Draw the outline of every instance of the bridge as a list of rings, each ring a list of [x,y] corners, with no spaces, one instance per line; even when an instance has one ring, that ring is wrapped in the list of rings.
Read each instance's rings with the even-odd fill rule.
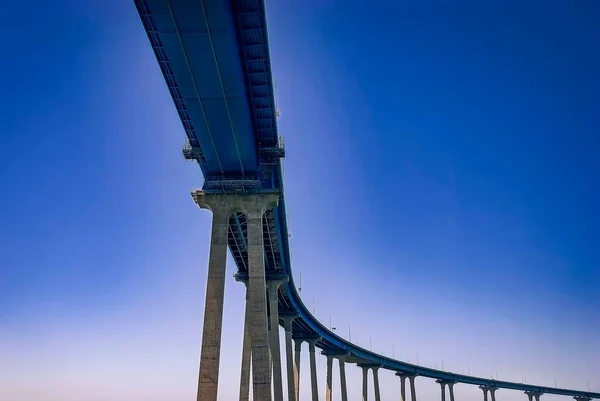
[[[434,379],[440,385],[442,401],[454,401],[454,384],[480,386],[485,401],[495,401],[497,389],[523,391],[530,401],[539,401],[543,393],[567,396],[580,401],[600,399],[600,393],[531,385],[457,374],[399,361],[364,349],[336,335],[314,317],[303,303],[293,280],[287,227],[282,163],[286,150],[277,130],[277,112],[274,95],[264,0],[133,0],[182,123],[186,137],[182,156],[200,167],[205,179],[202,190],[193,191],[191,195],[200,208],[209,209],[213,214],[197,399],[203,401],[217,401],[227,249],[231,252],[237,267],[236,279],[246,285],[246,304],[239,400],[248,400],[252,384],[254,399],[282,401],[285,393],[289,401],[299,401],[300,357],[303,342],[309,343],[311,400],[319,400],[319,376],[316,370],[317,347],[326,359],[325,400],[332,401],[333,362],[338,361],[342,400],[347,401],[346,364],[354,364],[362,369],[362,399],[367,400],[370,370],[377,401],[381,399],[378,373],[380,369],[394,371],[399,378],[402,401],[407,401],[407,384],[412,401],[417,401],[415,377]],[[279,327],[285,331],[285,344],[279,344]],[[288,389],[283,388],[283,374],[287,377]]]

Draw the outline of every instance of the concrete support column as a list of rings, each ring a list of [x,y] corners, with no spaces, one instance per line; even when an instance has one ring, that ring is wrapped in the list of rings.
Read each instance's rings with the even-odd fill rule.
[[[362,401],[367,401],[368,399],[368,370],[369,368],[365,366],[362,366]]]
[[[239,399],[241,401],[249,401],[250,372],[251,352],[251,344],[248,323],[248,291],[248,283],[246,279],[244,282],[246,289],[246,309],[244,325],[242,356]]]
[[[397,372],[396,375],[399,376],[400,380],[401,388],[401,401],[407,401],[406,396],[406,378],[407,376],[401,372]]]
[[[493,387],[491,388],[490,389],[491,401],[496,401],[495,393],[497,389],[498,388]]]
[[[332,372],[333,358],[335,358],[331,355],[326,355],[327,361],[326,383],[325,400],[328,401],[332,401]]]
[[[453,387],[455,383],[451,381],[447,380],[441,380],[441,379],[436,381],[436,383],[440,384],[441,388],[441,399],[442,401],[446,401],[446,393],[445,389],[446,385],[448,385],[450,396],[450,401],[454,401],[454,394]]]
[[[229,217],[232,211],[228,204],[228,195],[208,195],[201,191],[197,191],[192,194],[195,201],[200,208],[212,210],[213,214],[208,269],[208,273],[200,360],[197,399],[204,401],[217,401],[222,326],[227,247],[228,225]]]
[[[269,209],[277,205],[278,195],[273,193],[262,193],[264,194],[241,195],[229,195],[237,201],[236,206],[246,214],[247,228],[248,268],[248,317],[251,348],[253,395],[254,399],[271,401],[272,397],[270,360],[271,361],[267,315],[266,282],[264,263],[264,252],[262,218],[265,212]]]
[[[269,343],[270,347],[273,373],[274,401],[283,401],[283,388],[279,334],[278,290],[281,285],[287,282],[287,278],[283,279],[271,279],[267,280],[267,285],[269,296],[270,328],[269,333]]]
[[[295,339],[295,353],[294,357],[295,361],[294,372],[294,383],[295,387],[296,401],[300,400],[299,396],[300,380],[300,370],[301,352],[301,348],[303,340],[301,339]]]
[[[282,316],[284,324],[285,335],[286,355],[287,378],[288,390],[288,401],[297,401],[296,394],[296,387],[295,370],[293,358],[292,331],[292,326],[293,320],[298,316],[294,315],[292,316]]]
[[[488,401],[488,387],[484,386],[480,386],[480,389],[482,389],[484,397],[484,401]],[[531,401],[531,399],[529,400]]]
[[[446,396],[445,391],[446,382],[437,380],[439,381],[436,382],[439,383],[441,387],[441,401],[445,401],[446,400]]]
[[[411,401],[417,401],[415,386],[415,379],[416,375],[415,374],[407,376],[410,384],[411,394]]]
[[[318,387],[316,367],[315,345],[318,339],[309,339],[307,341],[309,345],[310,364],[311,378],[312,401],[318,401],[319,397],[318,396]]]
[[[342,356],[338,357],[340,375],[340,379],[341,395],[342,401],[348,401],[347,388],[345,369],[345,356]]]
[[[455,383],[451,383],[453,382],[449,383],[448,383],[450,399],[450,401],[455,401],[454,392],[453,387]]]
[[[380,389],[379,382],[378,371],[379,367],[373,367],[372,369],[374,381],[375,397],[375,401],[381,401]]]

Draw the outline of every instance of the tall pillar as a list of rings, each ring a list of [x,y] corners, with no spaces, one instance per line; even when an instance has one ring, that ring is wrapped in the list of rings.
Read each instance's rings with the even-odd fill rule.
[[[296,387],[295,370],[293,358],[292,331],[292,324],[297,315],[293,315],[289,316],[282,316],[284,324],[285,335],[286,355],[287,378],[288,390],[288,401],[297,401],[296,394]]]
[[[453,387],[455,383],[451,382],[449,384],[448,382],[449,389],[450,401],[455,401],[454,392]]]
[[[262,218],[265,211],[277,205],[278,195],[273,193],[265,194],[237,195],[241,209],[246,213],[247,227],[249,297],[248,295],[249,330],[251,342],[252,375],[253,385],[253,398],[259,400],[272,400],[270,358],[270,349],[267,319],[266,281],[264,263],[264,252]]]
[[[484,397],[484,401],[488,401],[488,389],[490,389],[486,386],[480,386],[480,389],[482,389]]]
[[[374,380],[375,397],[375,401],[381,401],[380,389],[379,382],[378,371],[379,367],[373,367],[372,369]]]
[[[326,385],[325,400],[328,401],[332,401],[332,374],[333,356],[331,355],[326,355],[327,360]]]
[[[368,371],[369,367],[365,366],[361,366],[362,370],[362,401],[368,401]]]
[[[338,358],[340,375],[340,379],[341,395],[342,401],[348,401],[347,388],[345,369],[345,356],[339,356]]]
[[[204,314],[203,330],[200,359],[197,400],[205,401],[217,401],[218,384],[223,313],[223,307],[226,266],[228,223],[232,210],[229,206],[229,198],[225,195],[206,194],[202,191],[197,191],[192,193],[193,198],[200,208],[211,210],[213,213],[206,294]]]
[[[273,374],[274,401],[283,401],[283,387],[281,361],[279,338],[278,290],[281,285],[287,282],[287,278],[283,279],[280,278],[276,279],[271,279],[267,280],[267,286],[269,294],[270,329],[269,332],[269,342],[271,354]]]
[[[295,353],[294,357],[295,361],[294,372],[294,380],[296,399],[298,401],[300,400],[299,396],[300,372],[301,350],[303,339],[295,339]]]
[[[318,401],[319,397],[318,396],[318,387],[316,367],[315,346],[316,342],[320,339],[316,338],[314,339],[308,339],[307,341],[309,345],[310,364],[311,378],[312,401]]]
[[[242,356],[239,399],[241,401],[249,401],[250,370],[251,346],[248,323],[248,313],[247,309],[248,305],[248,284],[247,280],[243,280],[246,288],[246,309],[244,325]]]
[[[413,375],[408,375],[410,385],[411,393],[411,401],[417,401],[415,386],[415,380],[416,374],[411,374]]]
[[[445,401],[446,400],[445,393],[445,389],[446,383],[445,381],[437,380],[436,382],[440,384],[441,390],[441,401]]]
[[[491,401],[496,401],[495,393],[497,389],[496,387],[491,387],[490,389]]]
[[[398,372],[397,371],[396,376],[399,376],[401,385],[401,401],[407,401],[406,396],[406,378],[407,376],[402,372]]]

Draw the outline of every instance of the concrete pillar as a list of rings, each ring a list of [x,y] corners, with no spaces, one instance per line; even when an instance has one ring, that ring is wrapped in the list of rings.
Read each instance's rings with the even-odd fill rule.
[[[493,387],[491,388],[490,389],[491,401],[496,401],[495,393],[497,389],[498,388]]]
[[[486,386],[480,386],[480,389],[482,389],[484,397],[484,401],[488,401],[488,387]]]
[[[397,372],[396,375],[399,376],[400,380],[401,388],[401,401],[407,401],[406,396],[406,378],[407,376],[401,372]]]
[[[259,400],[271,400],[272,396],[270,360],[271,360],[267,317],[266,290],[266,281],[264,263],[264,252],[262,218],[265,211],[277,205],[278,195],[271,193],[237,196],[240,206],[245,213],[247,222],[249,297],[248,295],[249,330],[251,341],[252,376],[253,384],[253,398]]]
[[[315,345],[318,339],[309,339],[307,341],[309,345],[310,364],[311,378],[312,401],[318,401],[318,387],[316,367]]]
[[[378,371],[379,367],[373,367],[372,369],[374,380],[375,397],[375,401],[381,401],[380,388],[379,384]]]
[[[212,210],[213,214],[208,269],[208,273],[200,360],[197,399],[204,401],[217,401],[222,327],[227,248],[228,226],[229,217],[232,211],[228,203],[229,198],[225,195],[206,194],[202,191],[198,191],[191,194],[200,208]]]
[[[342,356],[338,357],[340,375],[340,379],[341,395],[342,401],[348,401],[347,388],[345,369],[345,356]]]
[[[445,401],[446,399],[445,389],[446,383],[438,380],[437,382],[440,384],[441,388],[441,401]]]
[[[410,386],[411,392],[411,401],[417,401],[415,386],[415,379],[416,375],[411,375],[407,376],[409,379]]]
[[[300,370],[301,352],[301,348],[303,340],[301,339],[295,339],[295,353],[294,357],[295,361],[294,372],[294,383],[295,387],[296,399],[298,401],[300,400],[299,396],[300,380]]]
[[[251,345],[249,333],[248,320],[248,309],[247,311],[248,303],[248,283],[246,279],[244,282],[246,289],[246,309],[244,325],[242,356],[241,371],[240,386],[239,401],[249,401],[250,370],[251,354]]]
[[[279,335],[278,289],[283,284],[287,282],[287,278],[283,279],[273,279],[267,280],[267,286],[269,294],[269,305],[270,319],[269,342],[271,354],[273,374],[274,401],[283,401],[283,387],[281,361]]]
[[[335,358],[331,355],[326,355],[327,360],[326,385],[325,400],[328,401],[332,401],[332,372],[333,358]]]
[[[531,401],[533,400],[533,393],[525,391],[527,392],[524,393],[528,396],[528,400]]]
[[[362,401],[367,401],[368,399],[368,370],[369,368],[365,366],[362,366],[362,394]]]
[[[298,316],[282,316],[284,324],[285,335],[286,355],[287,378],[288,388],[288,401],[297,401],[296,395],[295,376],[295,371],[293,358],[292,331],[292,326],[293,320]]]
[[[453,382],[449,383],[448,382],[449,389],[450,401],[455,401],[454,392],[453,387],[455,383],[451,383]]]

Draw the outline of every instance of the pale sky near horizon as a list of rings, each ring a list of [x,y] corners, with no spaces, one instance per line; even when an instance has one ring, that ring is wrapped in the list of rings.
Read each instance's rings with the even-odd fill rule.
[[[600,232],[598,172],[600,83],[600,4],[594,1],[518,1],[490,2],[430,0],[411,2],[322,1],[271,0],[267,2],[272,62],[280,111],[279,129],[286,142],[285,179],[294,278],[302,274],[302,299],[324,324],[332,323],[340,334],[365,347],[428,366],[506,380],[600,392]],[[0,401],[181,401],[195,399],[211,217],[193,204],[188,192],[203,185],[199,169],[181,158],[184,133],[132,1],[11,2],[0,15],[0,32],[4,38],[0,99],[3,110],[0,128]],[[244,287],[233,280],[234,264],[229,260],[219,399],[238,399]],[[399,398],[399,380],[390,372],[380,372],[383,400]],[[416,391],[420,399],[439,399],[439,387],[430,379],[418,378]],[[350,399],[361,397],[360,368],[347,366]],[[301,367],[302,400],[310,398],[308,352],[304,352]],[[480,389],[457,384],[457,401],[482,400]],[[523,393],[499,391],[498,401],[526,401]],[[319,387],[324,397],[325,357],[318,358]],[[334,369],[334,397],[339,398],[339,376]]]

